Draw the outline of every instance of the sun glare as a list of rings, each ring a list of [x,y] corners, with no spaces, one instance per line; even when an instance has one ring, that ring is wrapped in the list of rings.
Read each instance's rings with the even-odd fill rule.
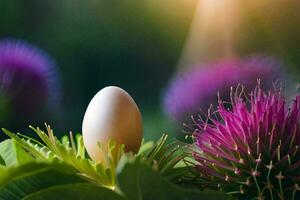
[[[191,24],[190,31],[186,39],[186,42],[183,49],[182,56],[179,61],[178,66],[179,70],[184,67],[191,66],[195,64],[209,60],[213,58],[232,56],[234,55],[234,42],[232,38],[236,27],[238,23],[238,9],[236,9],[237,5],[235,0],[203,0],[198,2],[197,8],[196,8],[193,20]]]

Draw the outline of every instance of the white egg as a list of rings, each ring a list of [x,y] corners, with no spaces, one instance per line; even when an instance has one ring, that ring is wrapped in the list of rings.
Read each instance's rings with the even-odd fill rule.
[[[124,90],[118,87],[110,86],[102,89],[95,95],[89,104],[84,116],[82,127],[82,131],[84,144],[89,155],[94,161],[100,161],[103,157],[102,153],[99,149],[98,142],[105,144],[110,140],[116,141],[119,145],[124,143],[126,151],[130,151],[137,152],[140,148],[143,132],[141,115],[137,105],[131,96]]]

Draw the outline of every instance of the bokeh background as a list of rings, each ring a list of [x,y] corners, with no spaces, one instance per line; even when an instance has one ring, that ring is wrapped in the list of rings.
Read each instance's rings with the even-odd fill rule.
[[[201,8],[206,0],[110,0],[0,0],[0,38],[15,38],[27,41],[41,48],[54,58],[58,69],[62,87],[62,95],[59,107],[31,120],[14,120],[20,116],[15,116],[11,119],[0,122],[0,126],[14,131],[29,132],[28,124],[35,126],[43,126],[43,121],[51,124],[57,134],[64,134],[71,130],[75,132],[80,132],[83,115],[90,100],[98,90],[109,85],[117,85],[128,91],[136,101],[141,110],[144,123],[145,135],[146,139],[155,139],[163,133],[180,134],[180,129],[166,116],[161,107],[162,94],[169,81],[176,72],[190,66],[194,62],[215,60],[227,55],[222,47],[224,34],[230,34],[230,41],[236,55],[243,56],[259,53],[274,56],[282,61],[291,77],[297,82],[300,74],[300,4],[298,0],[275,1],[271,0],[256,0],[251,2],[232,0],[235,4],[235,14],[226,20],[238,20],[235,24],[227,23],[225,29],[230,32],[215,31],[207,34],[205,25],[197,27],[197,19],[205,8]],[[210,26],[217,24],[218,16],[213,14],[205,19]],[[212,13],[221,12],[211,5]],[[224,7],[224,17],[229,9]],[[210,0],[216,4],[220,1]],[[194,50],[190,46],[195,45]]]

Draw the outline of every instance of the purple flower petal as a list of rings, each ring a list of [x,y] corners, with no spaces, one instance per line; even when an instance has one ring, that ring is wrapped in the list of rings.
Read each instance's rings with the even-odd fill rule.
[[[199,113],[200,109],[207,110],[211,103],[217,103],[217,92],[222,97],[229,101],[229,92],[231,87],[240,83],[244,85],[249,89],[254,89],[258,79],[262,80],[262,86],[269,87],[276,81],[283,78],[283,74],[281,64],[278,60],[270,57],[256,56],[241,59],[237,58],[229,59],[214,63],[201,65],[178,75],[171,81],[163,96],[163,108],[170,118],[181,121],[194,114]]]
[[[48,106],[48,105],[57,103],[60,93],[60,85],[55,66],[53,61],[46,52],[24,41],[11,39],[0,40],[0,93],[9,99],[12,109],[20,114],[30,115],[41,110],[44,107]]]

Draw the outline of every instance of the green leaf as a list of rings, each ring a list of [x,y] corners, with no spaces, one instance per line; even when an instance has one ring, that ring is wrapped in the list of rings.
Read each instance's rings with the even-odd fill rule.
[[[21,138],[18,136],[23,136],[25,135],[19,134],[15,134],[5,129],[2,129],[2,131],[10,137],[10,138],[15,140],[18,144],[20,146],[27,152],[28,152],[37,160],[43,160],[48,159],[49,161],[52,157],[51,152],[49,152],[47,148],[44,146],[38,143],[35,143],[36,140],[32,139],[28,137]],[[27,138],[27,140],[24,139]]]
[[[139,181],[140,177],[139,170],[140,172],[140,166],[137,162],[136,164],[133,157],[129,155],[124,155],[120,161],[118,166],[117,169],[117,176],[118,186],[128,199],[133,200],[140,200],[142,199],[142,195],[141,190],[139,185],[140,179]]]
[[[152,141],[144,142],[144,141],[143,139],[142,144],[137,154],[138,155],[144,155],[148,153],[149,153],[150,150],[153,149],[154,145],[155,147],[155,143]]]
[[[168,140],[168,135],[163,134],[161,138],[154,144],[153,143],[151,148],[149,144],[148,150],[144,153],[139,153],[136,157],[142,160],[150,166],[162,176],[166,178],[172,182],[181,182],[185,177],[189,177],[191,172],[190,171],[191,159],[193,160],[195,158],[191,158],[192,152],[191,145],[186,143],[181,142],[175,139],[170,142]]]
[[[34,160],[24,149],[19,146],[15,139],[8,139],[0,143],[0,157],[3,159],[5,166],[9,167],[12,166],[16,166],[20,165],[25,164]]]
[[[48,189],[35,193],[23,199],[24,200],[81,200],[85,199],[90,200],[125,200],[125,198],[110,190],[106,188],[99,187],[95,185],[91,184],[82,183],[78,184],[63,185],[52,187]]]
[[[125,159],[125,164],[123,159],[120,163],[120,167],[119,165],[118,172],[119,172],[117,177],[119,186],[122,191],[127,198],[131,200],[154,200],[152,199],[161,200],[171,199],[182,200],[202,200],[213,200],[215,199],[220,200],[224,200],[228,198],[225,194],[218,192],[206,191],[202,191],[194,189],[189,189],[181,188],[169,182],[157,173],[153,171],[150,167],[144,164],[137,160],[136,161],[132,160]]]
[[[0,166],[3,165],[4,167],[5,163],[4,159],[0,156]]]
[[[31,177],[29,176],[34,175],[37,173],[46,171],[51,170],[55,170],[61,173],[73,175],[76,175],[76,171],[75,171],[69,166],[62,163],[57,162],[59,161],[55,161],[51,163],[34,163],[34,162],[19,166],[15,167],[0,167],[0,175],[1,173],[0,180],[0,187],[10,183],[14,181],[14,180],[18,180],[27,177]],[[54,177],[49,177],[50,179]]]
[[[52,163],[30,163],[22,166],[9,168],[5,167],[0,168],[0,199],[6,200],[33,199],[66,199],[64,200],[73,199],[86,199],[82,197],[86,197],[88,199],[99,199],[99,195],[103,195],[106,199],[120,199],[118,194],[110,190],[102,188],[94,184],[90,183],[78,176],[74,170],[70,166],[57,162]]]

